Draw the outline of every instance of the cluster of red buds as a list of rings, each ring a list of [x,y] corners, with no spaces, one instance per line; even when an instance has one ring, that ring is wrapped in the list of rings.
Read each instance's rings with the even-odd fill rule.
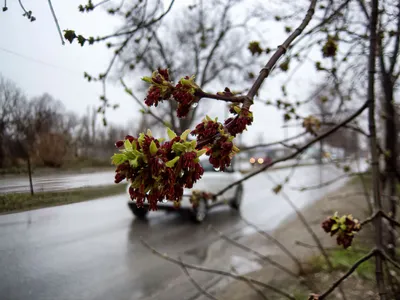
[[[224,127],[217,119],[213,120],[208,116],[205,117],[201,123],[196,126],[195,130],[192,131],[191,134],[197,136],[197,140],[200,146],[208,149],[206,153],[209,157],[209,162],[218,170],[224,171],[227,166],[229,166],[233,157],[239,150],[232,142],[234,138]]]
[[[316,132],[320,129],[321,123],[319,119],[313,116],[307,116],[309,117],[304,118],[302,126],[306,129],[306,131],[314,135],[318,135],[317,134]]]
[[[351,246],[355,233],[361,229],[361,223],[356,219],[354,219],[352,215],[345,215],[340,218],[336,212],[333,216],[328,218],[322,223],[322,227],[324,231],[331,234],[331,236],[337,235],[337,245],[343,245],[344,249],[346,249]]]
[[[216,199],[214,198],[212,193],[209,193],[197,190],[193,190],[189,200],[192,205],[194,208],[197,207],[200,201],[200,200],[204,199],[205,200],[212,200]]]
[[[191,106],[197,105],[199,98],[195,93],[200,90],[199,86],[194,82],[194,76],[191,77],[187,76],[181,79],[175,86],[170,80],[169,74],[167,69],[160,69],[154,71],[151,77],[144,77],[141,79],[150,84],[147,95],[145,99],[145,104],[149,106],[157,106],[160,101],[174,99],[178,103],[177,112],[177,117],[185,117],[189,113]]]
[[[173,96],[176,102],[178,102],[177,115],[179,117],[185,117],[189,112],[191,107],[197,105],[198,101],[199,101],[199,97],[195,96],[196,91],[200,89],[194,81],[194,76],[190,77],[186,76],[186,77],[181,79],[176,86],[173,93]]]
[[[235,105],[231,107],[230,112],[237,115],[234,117],[232,117],[225,120],[224,124],[226,129],[229,133],[230,134],[235,137],[237,134],[241,134],[243,131],[247,129],[247,125],[251,125],[253,121],[253,114],[246,108],[241,108]]]
[[[176,202],[180,201],[182,197],[184,188],[192,188],[194,183],[202,177],[204,171],[200,163],[199,157],[204,154],[207,150],[196,150],[197,145],[196,141],[187,141],[189,130],[185,131],[181,136],[177,136],[174,132],[168,129],[168,135],[170,140],[165,142],[161,139],[155,139],[149,129],[146,134],[142,133],[137,138],[127,135],[124,140],[116,142],[116,147],[120,149],[120,153],[113,154],[112,163],[116,166],[115,183],[118,183],[125,179],[130,182],[129,194],[132,200],[136,200],[137,206],[141,207],[146,199],[149,204],[150,210],[157,210],[157,202],[163,201],[164,199]]]
[[[159,102],[161,102],[170,98],[174,89],[174,87],[170,81],[169,74],[167,69],[159,69],[153,72],[151,77],[143,77],[142,80],[152,85],[149,87],[148,93],[145,99],[145,104],[149,106],[157,106]]]

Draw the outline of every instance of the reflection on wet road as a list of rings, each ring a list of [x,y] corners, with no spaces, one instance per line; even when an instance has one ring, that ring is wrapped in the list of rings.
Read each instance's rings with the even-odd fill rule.
[[[234,253],[229,245],[220,241],[216,235],[207,228],[210,223],[222,232],[235,234],[239,238],[250,231],[242,223],[236,214],[227,207],[219,207],[211,211],[206,222],[201,225],[190,224],[188,216],[161,212],[150,213],[147,222],[138,222],[131,214],[126,205],[127,196],[121,195],[93,201],[14,214],[0,216],[0,291],[1,299],[23,300],[59,300],[160,299],[190,299],[197,292],[183,275],[180,268],[153,255],[140,244],[139,237],[143,236],[152,246],[176,257],[180,256],[186,261],[229,270],[229,264],[243,265],[244,258]],[[282,198],[271,191],[274,185],[264,173],[246,182],[242,212],[244,216],[265,229],[272,229],[293,212]],[[289,189],[285,190],[299,208],[321,197],[326,191],[333,190],[343,184],[344,179],[322,190],[313,190],[300,193]],[[319,183],[319,174],[317,166],[299,168],[292,177],[291,186],[311,185]],[[324,180],[328,180],[340,175],[341,171],[332,166],[325,166],[323,173]],[[201,285],[207,286],[219,278],[195,273]],[[291,170],[286,169],[268,172],[275,180],[282,181]]]

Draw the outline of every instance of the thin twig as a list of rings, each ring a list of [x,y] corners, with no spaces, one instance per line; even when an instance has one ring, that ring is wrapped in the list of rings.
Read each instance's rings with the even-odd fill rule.
[[[265,300],[269,300],[268,299],[266,296],[259,287],[255,286],[251,281],[247,281],[246,284],[258,294],[262,298]],[[236,274],[238,274],[238,273],[235,267],[233,266],[231,266],[231,270]]]
[[[219,100],[224,101],[231,103],[231,102],[236,103],[243,103],[246,98],[245,96],[228,96],[219,94],[215,94],[207,93],[201,90],[197,90],[199,91],[196,91],[195,96],[197,96],[201,98],[206,98]]]
[[[333,271],[333,265],[326,251],[318,237],[307,221],[305,217],[302,212],[301,212],[289,197],[282,189],[279,193],[280,193],[285,200],[291,207],[294,211],[316,244],[320,252],[324,258],[328,266],[330,271]],[[341,287],[339,287],[339,290],[344,300],[345,298],[346,300],[346,295]],[[269,179],[275,184],[275,182],[269,174],[266,174]]]
[[[274,142],[263,144],[259,144],[242,148],[241,149],[240,148],[241,152],[251,150],[257,148],[266,148],[272,146],[277,145],[291,141],[299,138],[307,134],[307,132],[303,132],[299,134],[289,138]]]
[[[61,29],[59,25],[58,20],[53,7],[51,0],[48,0],[48,2],[52,15],[58,31],[62,44],[63,45],[65,45],[65,43]]]
[[[372,221],[376,218],[378,217],[382,217],[386,219],[391,223],[399,227],[400,227],[400,222],[392,218],[387,214],[384,211],[380,210],[378,211],[377,211],[371,216],[366,219],[362,222],[360,223],[362,226],[367,224],[368,223]]]
[[[181,258],[179,256],[178,258],[180,264],[179,264],[182,269],[184,273],[195,287],[199,292],[205,296],[210,299],[216,300],[220,300],[219,299],[209,293],[198,284],[196,280],[191,276],[186,267],[183,263]]]
[[[282,162],[294,158],[307,149],[312,145],[317,142],[323,139],[336,131],[344,125],[350,122],[363,112],[368,106],[368,101],[366,101],[361,107],[348,118],[326,132],[310,141],[303,146],[299,148],[299,150],[285,157],[276,160],[245,176],[241,179],[234,182],[230,184],[218,192],[215,196],[220,196],[228,190],[236,185],[237,185],[258,174],[263,172],[279,162]]]
[[[301,191],[305,191],[310,190],[319,189],[326,186],[330,185],[344,178],[346,178],[352,176],[357,176],[360,174],[358,173],[351,173],[349,174],[344,174],[337,177],[331,180],[329,180],[317,185],[306,187],[291,187],[291,189]]]
[[[271,235],[254,224],[245,219],[241,214],[240,216],[241,220],[249,226],[255,229],[258,233],[274,243],[275,244],[289,257],[295,262],[298,267],[300,275],[305,273],[299,260],[281,243]]]
[[[382,250],[378,250],[378,252],[384,259],[388,261],[394,266],[399,269],[400,269],[400,264],[392,259],[389,255],[388,255]]]
[[[295,297],[273,286],[263,282],[261,282],[252,278],[241,275],[236,275],[226,271],[208,268],[201,266],[194,265],[183,262],[161,253],[154,248],[149,245],[141,236],[140,239],[142,243],[146,248],[152,251],[152,253],[164,259],[180,266],[183,266],[187,268],[196,270],[209,273],[221,275],[233,278],[240,281],[247,282],[251,282],[254,284],[270,290],[287,298],[292,300],[296,300]]]
[[[137,98],[135,94],[129,89],[121,77],[120,80],[120,81],[123,86],[125,89],[126,93],[128,93],[143,109],[147,113],[154,117],[154,118],[162,124],[165,125],[165,121],[163,119],[156,115]]]
[[[269,257],[260,253],[257,251],[239,243],[230,238],[226,235],[215,228],[211,225],[210,224],[210,228],[218,234],[222,238],[231,244],[241,249],[258,257],[263,260],[268,262],[272,265],[288,274],[289,275],[297,279],[298,275],[294,273],[290,270],[278,263],[273,260]]]
[[[363,257],[356,261],[350,269],[341,277],[336,281],[324,292],[320,295],[318,299],[321,300],[325,299],[328,295],[332,293],[332,291],[336,289],[341,283],[343,281],[348,277],[363,263],[368,260],[372,257],[376,255],[378,252],[375,248],[373,250]]]

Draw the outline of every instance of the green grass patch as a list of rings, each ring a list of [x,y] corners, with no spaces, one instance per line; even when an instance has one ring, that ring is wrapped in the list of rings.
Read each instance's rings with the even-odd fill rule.
[[[32,196],[28,193],[16,193],[0,195],[0,213],[23,211],[40,208],[60,205],[81,202],[119,194],[125,192],[126,186],[125,184],[115,184],[111,185],[94,187],[89,187],[69,190],[65,191],[41,192],[36,193]]]
[[[363,250],[359,249],[355,250],[351,249],[344,250],[346,249],[336,249],[329,252],[329,256],[331,260],[334,270],[342,271],[346,271],[358,260],[367,254],[368,252],[367,250]],[[373,280],[375,275],[374,259],[370,259],[359,266],[355,272],[355,274],[364,279]],[[324,258],[321,256],[314,256],[309,261],[313,272],[325,271],[329,270]]]

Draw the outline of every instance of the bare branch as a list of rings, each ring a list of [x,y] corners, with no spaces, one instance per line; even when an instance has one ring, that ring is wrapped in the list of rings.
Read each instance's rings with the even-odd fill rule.
[[[249,226],[256,230],[259,234],[271,241],[275,244],[289,257],[293,260],[298,267],[300,275],[305,273],[299,260],[281,243],[271,235],[254,224],[245,219],[241,214],[240,216],[241,220]]]
[[[101,37],[95,41],[101,41],[120,36],[127,35],[132,35],[142,28],[146,28],[158,22],[167,14],[168,14],[172,7],[175,1],[176,0],[171,0],[171,2],[166,11],[163,13],[158,17],[151,20],[150,22],[146,23],[140,22],[136,28],[132,30],[127,31],[123,31],[112,34],[105,36]]]
[[[179,264],[182,269],[184,273],[192,283],[199,292],[206,297],[210,299],[216,300],[220,300],[219,299],[209,293],[198,284],[190,274],[182,261],[180,257],[178,258],[180,263]]]
[[[248,286],[252,289],[259,295],[260,295],[261,298],[265,300],[268,300],[267,296],[264,294],[260,288],[256,286],[250,281],[246,282]],[[238,274],[238,273],[235,267],[233,266],[231,266],[231,270],[236,274]]]
[[[195,95],[201,98],[207,98],[219,100],[228,102],[239,103],[243,103],[247,97],[245,96],[227,96],[219,94],[215,94],[207,93],[201,90],[200,90],[196,92]]]
[[[245,282],[250,282],[261,287],[268,289],[274,292],[291,300],[297,300],[293,296],[273,286],[266,283],[261,282],[252,278],[241,275],[236,275],[226,271],[214,269],[206,268],[206,267],[189,264],[178,260],[171,257],[166,254],[161,253],[151,246],[141,237],[140,239],[143,245],[148,249],[154,254],[168,261],[178,265],[183,266],[187,268],[196,270],[209,273],[221,275],[233,278],[234,279]]]
[[[61,29],[59,25],[58,20],[53,7],[52,4],[51,0],[48,0],[48,2],[53,18],[56,25],[56,27],[58,31],[62,44],[63,45],[65,45],[65,43]]]
[[[247,147],[242,148],[239,150],[243,151],[241,152],[251,150],[257,148],[265,148],[276,145],[289,142],[290,141],[294,140],[303,136],[307,134],[307,132],[303,132],[295,136],[279,141],[269,143],[265,144],[259,144]]]
[[[328,288],[325,292],[320,295],[319,295],[318,299],[321,300],[325,299],[334,290],[347,278],[363,263],[368,260],[372,257],[379,253],[376,249],[373,249],[373,250],[363,257],[356,261],[352,267],[341,277]]]
[[[265,255],[264,255],[257,251],[239,243],[233,240],[223,233],[219,231],[211,225],[210,224],[210,228],[214,231],[222,238],[231,244],[241,249],[258,257],[264,261],[266,261],[272,265],[286,273],[291,276],[297,279],[298,275],[287,268],[276,262],[269,257]]]
[[[164,125],[166,125],[166,122],[160,117],[154,114],[154,112],[143,104],[136,96],[127,86],[121,77],[120,80],[121,83],[125,89],[125,90],[145,111],[147,113],[154,117],[157,121]]]
[[[388,255],[382,250],[378,250],[378,252],[384,259],[388,261],[394,266],[399,269],[400,269],[400,264],[392,259],[389,255]]]
[[[307,143],[303,146],[299,148],[299,150],[285,157],[276,160],[272,162],[268,165],[262,167],[256,171],[249,174],[227,186],[218,192],[215,196],[219,196],[234,186],[239,184],[252,177],[258,174],[263,172],[279,162],[282,162],[294,158],[315,143],[319,141],[333,133],[354,119],[359,115],[366,109],[368,105],[368,100],[355,112],[348,118],[326,132]]]
[[[318,189],[332,184],[342,179],[352,176],[357,176],[360,174],[358,173],[352,173],[348,174],[344,174],[337,177],[333,179],[322,183],[317,185],[304,187],[291,187],[291,189],[300,191],[304,191]]]

